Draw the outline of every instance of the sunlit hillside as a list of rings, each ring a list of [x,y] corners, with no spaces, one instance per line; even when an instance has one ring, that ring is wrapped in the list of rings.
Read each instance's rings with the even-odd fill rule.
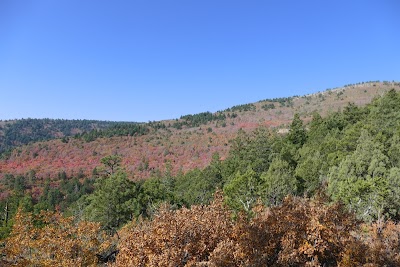
[[[156,122],[166,127],[149,127],[145,133],[124,133],[109,137],[91,137],[87,134],[79,137],[71,135],[66,138],[60,138],[48,141],[31,143],[13,150],[10,154],[4,155],[0,162],[0,176],[7,173],[20,174],[25,174],[33,170],[39,178],[56,177],[58,173],[64,171],[70,176],[82,172],[88,176],[99,163],[102,157],[112,154],[118,154],[122,156],[125,169],[136,179],[146,178],[157,172],[164,172],[168,168],[174,173],[181,171],[185,172],[195,168],[203,168],[210,162],[212,155],[217,151],[223,160],[230,147],[229,141],[235,136],[239,129],[250,131],[261,126],[280,130],[283,134],[297,112],[305,122],[310,120],[313,112],[318,112],[323,116],[341,109],[350,103],[362,106],[392,88],[400,91],[400,83],[386,82],[367,82],[327,90],[304,96],[295,96],[284,98],[262,100],[256,103],[242,104],[213,114],[207,113],[183,116],[180,119]],[[148,123],[142,126],[147,127]]]

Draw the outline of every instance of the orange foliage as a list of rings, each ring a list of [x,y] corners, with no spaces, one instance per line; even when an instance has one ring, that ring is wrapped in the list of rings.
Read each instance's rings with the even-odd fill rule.
[[[379,221],[370,225],[362,225],[359,230],[354,236],[354,240],[351,245],[347,247],[343,254],[343,258],[339,266],[362,266],[369,267],[392,266],[400,266],[400,225],[390,221],[385,222]]]
[[[356,228],[355,218],[344,211],[341,206],[327,206],[316,200],[288,197],[281,206],[269,209],[259,206],[254,209],[254,217],[249,221],[242,216],[235,225],[232,239],[220,245],[218,249],[212,253],[210,260],[213,266],[221,266],[226,259],[230,259],[230,266],[319,266],[324,264],[335,265],[337,257],[350,241],[350,232]]]
[[[326,205],[322,201],[293,197],[286,198],[281,206],[269,208],[260,205],[253,209],[251,218],[240,213],[234,220],[230,211],[224,206],[222,194],[217,193],[215,199],[210,205],[194,206],[190,209],[169,210],[166,206],[162,207],[153,219],[130,224],[119,231],[120,240],[118,256],[115,263],[109,265],[117,267],[122,266],[204,266],[213,267],[226,266],[230,267],[249,266],[324,266],[357,267],[400,266],[400,226],[390,221],[379,221],[371,225],[361,224],[340,205]],[[96,253],[103,254],[110,246],[112,241],[100,230],[99,224],[87,222],[74,223],[73,218],[63,218],[57,213],[44,212],[38,215],[24,214],[18,211],[11,236],[5,240],[5,247],[0,251],[3,255],[0,264],[6,266],[95,266],[97,262]]]
[[[254,211],[254,216],[251,220],[241,214],[235,223],[230,214],[223,205],[221,198],[218,194],[216,200],[209,206],[195,206],[190,209],[183,209],[176,211],[170,211],[165,208],[151,221],[143,222],[131,228],[120,245],[120,253],[117,258],[116,266],[292,266],[318,266],[323,263],[335,265],[338,258],[351,241],[350,232],[356,228],[355,218],[344,211],[341,206],[327,206],[318,201],[298,198],[287,198],[282,206],[269,209],[259,206]]]
[[[220,194],[213,203],[207,206],[195,206],[190,209],[185,208],[175,211],[170,211],[164,206],[159,212],[152,221],[146,221],[139,224],[130,229],[120,244],[120,251],[117,259],[116,266],[190,266],[197,262],[206,261],[211,252],[231,233],[233,225],[228,210],[224,208],[222,204],[223,200]]]
[[[10,266],[96,266],[97,262],[96,254],[105,250],[111,244],[109,238],[102,232],[98,223],[84,222],[74,223],[73,218],[64,218],[59,213],[43,212],[38,215],[24,214],[19,210],[16,215],[12,232],[6,240],[2,253],[5,256],[2,260]]]

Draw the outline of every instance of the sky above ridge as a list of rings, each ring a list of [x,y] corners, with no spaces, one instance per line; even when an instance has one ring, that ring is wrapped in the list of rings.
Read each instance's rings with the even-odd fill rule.
[[[348,84],[374,80],[400,81],[400,2],[396,0],[330,1],[244,0],[117,0],[0,0],[0,120],[26,118],[91,119],[125,121],[149,121],[176,118],[186,114],[221,110],[239,104],[249,103],[268,98],[302,95]]]

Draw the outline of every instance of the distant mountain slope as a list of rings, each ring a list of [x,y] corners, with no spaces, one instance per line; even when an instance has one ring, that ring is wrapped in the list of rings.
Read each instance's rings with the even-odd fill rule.
[[[27,119],[3,121],[0,121],[0,153],[12,148],[34,142],[66,137],[85,132],[88,132],[95,129],[104,129],[120,123],[120,122],[89,120],[73,120],[51,119],[32,119]]]
[[[40,177],[56,177],[58,172],[64,171],[70,174],[82,171],[88,175],[99,163],[101,158],[108,155],[118,153],[123,157],[123,165],[131,175],[137,179],[149,177],[155,172],[168,169],[174,173],[204,167],[210,162],[213,153],[218,152],[223,159],[227,154],[230,146],[229,140],[235,137],[240,128],[248,132],[260,126],[285,130],[291,121],[295,113],[299,113],[303,120],[309,121],[314,111],[324,115],[341,109],[350,103],[358,105],[364,105],[368,103],[375,97],[393,89],[400,90],[400,84],[391,82],[367,82],[333,89],[304,96],[262,100],[256,103],[240,105],[215,113],[206,112],[198,114],[183,116],[179,119],[140,124],[133,128],[116,126],[103,131],[96,130],[68,138],[34,143],[17,148],[5,159],[0,160],[0,177],[6,173],[25,174],[32,170]]]

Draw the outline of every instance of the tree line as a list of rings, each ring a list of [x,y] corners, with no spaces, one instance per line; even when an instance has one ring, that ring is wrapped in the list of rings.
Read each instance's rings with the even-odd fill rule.
[[[76,131],[83,132],[89,132],[95,129],[104,129],[114,125],[120,124],[120,122],[89,120],[74,120],[52,119],[33,119],[30,118],[26,119],[21,119],[13,121],[5,121],[0,131],[3,134],[0,134],[0,154],[19,146],[28,144],[32,142],[43,141],[63,137],[75,136]]]

